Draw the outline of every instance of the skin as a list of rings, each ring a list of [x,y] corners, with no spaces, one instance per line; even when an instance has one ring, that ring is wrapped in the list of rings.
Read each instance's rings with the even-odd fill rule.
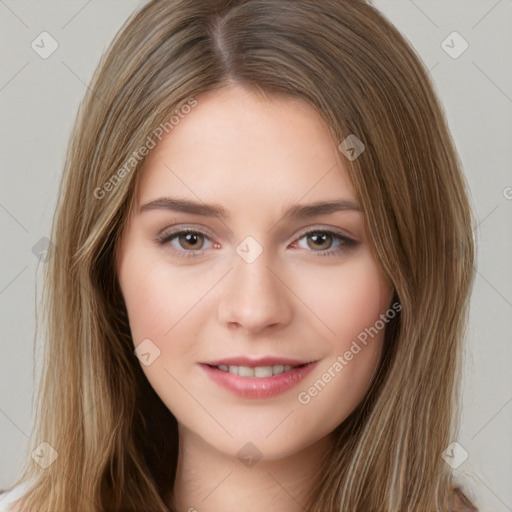
[[[326,124],[311,106],[296,99],[262,99],[240,86],[232,85],[197,97],[198,105],[151,151],[144,163],[136,208],[120,239],[116,261],[117,273],[128,313],[135,348],[146,338],[160,350],[159,356],[142,369],[156,392],[179,422],[180,450],[174,504],[181,511],[215,512],[277,510],[288,512],[301,511],[324,456],[329,453],[333,440],[331,433],[351,413],[364,396],[379,363],[385,327],[372,338],[307,404],[299,403],[298,394],[311,387],[347,351],[363,330],[373,325],[391,305],[392,287],[381,273],[370,251],[362,211],[348,210],[302,219],[283,219],[282,211],[293,205],[340,198],[358,202],[347,171],[348,162],[340,152]],[[291,390],[268,399],[249,399],[236,396],[210,380],[198,363],[239,355],[277,355],[319,361],[313,372]],[[231,218],[223,219],[156,208],[139,213],[140,206],[165,195],[207,203],[218,203],[228,210]],[[208,231],[191,240],[179,235],[161,245],[155,239],[171,226]],[[249,264],[235,250],[247,236],[252,236],[264,251]],[[354,246],[344,246],[334,235],[325,239],[302,235],[309,228],[327,229],[355,240]],[[250,468],[236,455],[250,441],[262,457]]]

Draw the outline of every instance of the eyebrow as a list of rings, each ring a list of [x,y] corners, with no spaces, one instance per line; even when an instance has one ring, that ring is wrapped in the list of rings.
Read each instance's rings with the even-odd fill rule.
[[[139,214],[147,211],[160,209],[212,217],[223,219],[230,219],[230,214],[221,204],[212,203],[208,204],[184,199],[168,197],[162,197],[143,205],[139,210]],[[339,199],[328,201],[320,201],[304,205],[295,205],[291,207],[284,212],[283,219],[289,218],[304,219],[310,218],[315,216],[324,215],[346,210],[361,211],[361,209],[357,202],[346,199]]]

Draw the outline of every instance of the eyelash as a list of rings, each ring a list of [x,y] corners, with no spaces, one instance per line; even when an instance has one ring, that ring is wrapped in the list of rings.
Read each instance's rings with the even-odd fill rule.
[[[357,242],[339,233],[324,229],[312,229],[304,233],[296,240],[299,240],[312,234],[323,235],[328,235],[339,240],[341,244],[336,250],[329,249],[318,251],[311,250],[310,252],[316,253],[319,256],[325,257],[332,256],[337,256],[357,245]],[[181,235],[188,234],[200,234],[210,239],[210,235],[198,229],[180,229],[169,232],[165,232],[158,236],[156,240],[162,246]],[[195,257],[203,254],[207,249],[196,250],[196,251],[183,249],[179,250],[173,248],[172,251],[176,253],[181,257]]]

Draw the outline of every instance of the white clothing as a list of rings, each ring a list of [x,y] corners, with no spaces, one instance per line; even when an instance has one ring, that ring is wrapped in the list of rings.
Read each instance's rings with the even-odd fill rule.
[[[0,493],[0,512],[11,512],[10,506],[13,502],[19,498],[27,491],[29,487],[29,483],[24,483],[18,485],[8,492]]]

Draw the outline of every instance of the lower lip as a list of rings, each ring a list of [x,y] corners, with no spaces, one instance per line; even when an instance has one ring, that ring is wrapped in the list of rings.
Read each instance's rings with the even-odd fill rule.
[[[292,388],[307,376],[317,364],[316,360],[304,366],[296,367],[289,371],[270,377],[261,378],[255,377],[242,377],[205,364],[200,364],[201,367],[213,381],[225,389],[243,398],[270,398],[286,391]]]

